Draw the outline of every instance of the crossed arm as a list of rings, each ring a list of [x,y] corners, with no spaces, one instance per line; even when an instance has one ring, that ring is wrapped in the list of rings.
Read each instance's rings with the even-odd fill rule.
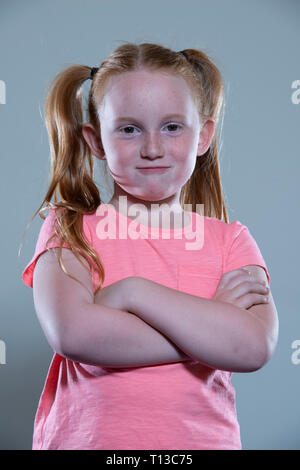
[[[270,292],[270,303],[255,305],[246,310],[228,303],[199,297],[177,291],[140,277],[134,278],[135,288],[131,289],[132,294],[128,308],[137,316],[164,334],[192,358],[214,368],[236,372],[249,372],[261,368],[271,357],[276,346],[278,330],[277,312]],[[246,267],[260,280],[266,278],[264,270],[257,266],[250,265]]]
[[[111,367],[131,367],[145,365],[152,365],[189,360],[193,359],[213,368],[235,372],[252,372],[262,367],[271,357],[276,346],[278,331],[277,312],[271,295],[269,304],[254,305],[246,310],[230,303],[199,297],[181,292],[140,277],[132,277],[122,280],[124,289],[127,293],[122,301],[122,310],[105,306],[105,303],[85,305],[87,322],[83,322],[81,314],[79,325],[69,337],[76,338],[75,356],[68,351],[68,357],[74,360]],[[257,266],[247,266],[248,270],[260,280],[266,279],[265,271]]]
[[[235,372],[249,372],[259,369],[270,359],[276,346],[278,331],[277,311],[271,295],[269,304],[254,305],[246,310],[225,302],[202,298],[174,290],[143,278],[133,277],[123,280],[131,283],[130,293],[125,300],[129,304],[112,308],[101,303],[97,305],[94,300],[91,276],[69,250],[65,249],[63,258],[66,269],[82,282],[82,287],[62,271],[55,256],[51,255],[52,249],[42,255],[38,260],[34,271],[33,288],[35,307],[42,328],[52,348],[61,355],[74,361],[106,367],[130,367],[178,362],[193,359],[211,367]],[[266,279],[264,270],[257,266],[246,266],[258,280]]]

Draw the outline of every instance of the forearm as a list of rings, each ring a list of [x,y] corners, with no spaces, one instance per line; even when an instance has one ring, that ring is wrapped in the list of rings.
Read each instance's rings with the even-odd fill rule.
[[[72,315],[65,336],[64,349],[61,353],[64,357],[78,362],[106,367],[135,367],[178,362],[182,362],[191,359],[166,337],[161,333],[138,317],[128,312],[96,304],[85,304],[83,308],[78,308]]]
[[[191,357],[213,368],[235,372],[249,372],[259,369],[264,358],[265,345],[261,328],[255,317],[250,312],[227,303],[199,297],[181,292],[164,286],[144,278],[136,277],[132,286],[129,310],[164,334],[183,351]]]

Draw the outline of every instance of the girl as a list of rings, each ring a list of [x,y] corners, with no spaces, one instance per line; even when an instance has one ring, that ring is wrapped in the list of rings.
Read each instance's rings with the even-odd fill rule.
[[[233,372],[252,372],[264,366],[274,353],[278,336],[278,317],[269,287],[270,279],[266,264],[254,239],[246,226],[237,221],[229,223],[220,180],[216,126],[219,122],[224,96],[224,89],[220,72],[204,52],[194,49],[176,52],[159,45],[126,43],[115,50],[98,68],[76,65],[63,70],[54,79],[45,103],[45,118],[50,140],[52,164],[50,185],[43,202],[50,211],[41,228],[34,255],[22,274],[24,283],[33,288],[35,311],[54,354],[38,406],[34,424],[33,449],[92,449],[137,450],[222,449],[242,449],[231,376]],[[114,184],[114,193],[109,203],[102,202],[93,177],[94,164],[92,156],[105,161]],[[87,78],[92,79],[88,102],[88,122],[83,124],[81,88]]]

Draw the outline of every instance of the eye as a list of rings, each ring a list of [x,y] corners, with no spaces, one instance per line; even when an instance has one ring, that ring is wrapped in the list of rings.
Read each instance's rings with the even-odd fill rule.
[[[128,129],[136,129],[132,126],[127,126],[120,129],[121,134],[122,133],[129,134],[133,134],[133,132],[122,132],[123,130]]]
[[[171,127],[172,128],[176,127],[177,128],[181,128],[183,127],[179,125],[174,123],[175,124],[169,124],[165,127],[170,128]],[[175,131],[177,130],[176,128]]]
[[[121,127],[120,132],[129,135],[134,133],[132,130],[137,129],[133,126],[126,126],[122,128]],[[172,124],[168,124],[166,127],[170,129],[170,128],[172,129],[171,132],[172,133],[176,132],[177,130],[182,128],[182,126],[174,123],[170,123]],[[131,131],[128,132],[128,130],[131,130]]]

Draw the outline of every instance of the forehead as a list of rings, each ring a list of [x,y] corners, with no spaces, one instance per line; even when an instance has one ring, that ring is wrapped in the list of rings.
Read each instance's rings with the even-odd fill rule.
[[[195,104],[189,87],[186,81],[183,77],[175,75],[162,71],[156,71],[140,70],[138,71],[126,72],[111,78],[106,88],[100,110],[111,118],[117,117],[120,113],[126,115],[131,111],[137,112],[150,109],[159,111],[161,110],[165,111],[187,113],[194,112]]]

